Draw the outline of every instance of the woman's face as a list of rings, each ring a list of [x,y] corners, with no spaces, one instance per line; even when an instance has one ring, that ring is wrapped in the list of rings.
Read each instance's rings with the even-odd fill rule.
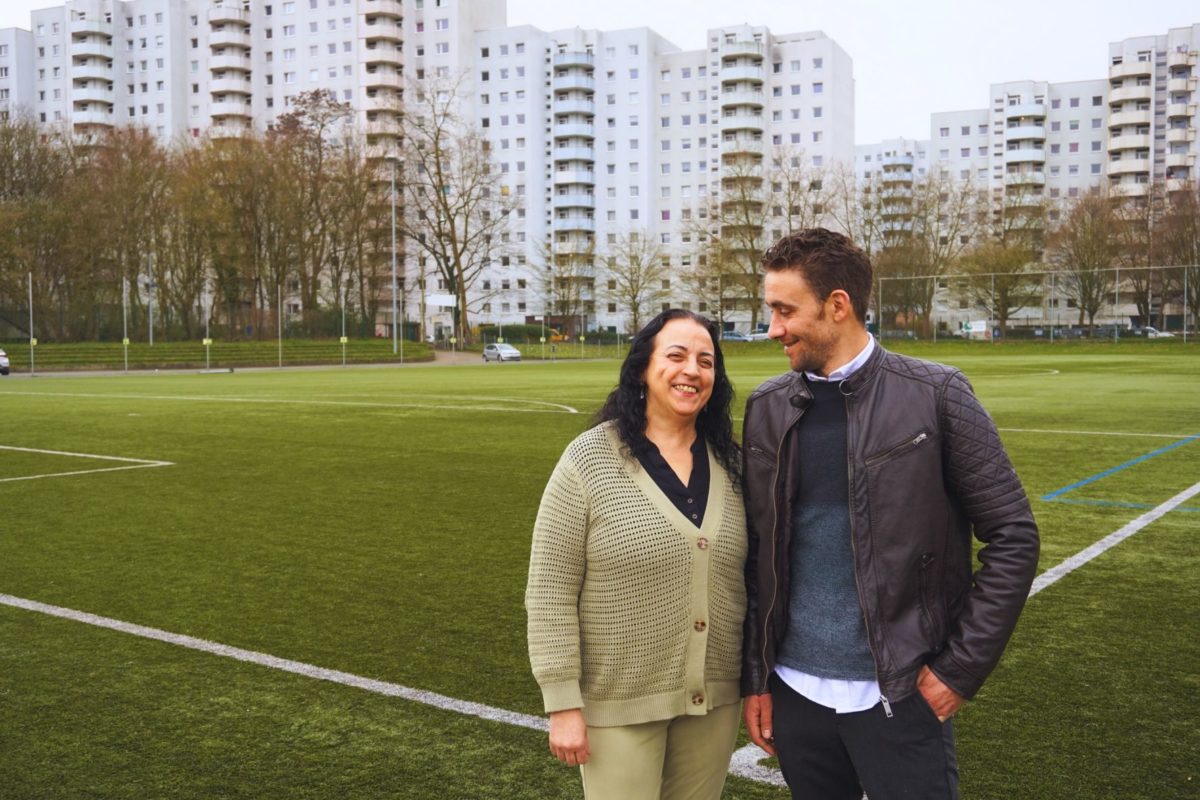
[[[681,417],[693,422],[711,397],[715,380],[715,348],[711,337],[704,326],[691,319],[681,318],[668,321],[655,337],[651,359],[642,378],[645,386],[647,419],[677,420]]]

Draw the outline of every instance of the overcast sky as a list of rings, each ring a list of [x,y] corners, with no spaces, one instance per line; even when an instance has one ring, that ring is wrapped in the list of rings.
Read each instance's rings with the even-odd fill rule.
[[[545,30],[576,27],[610,30],[648,26],[684,50],[702,49],[708,28],[743,23],[768,26],[776,35],[821,29],[847,51],[853,61],[856,84],[856,143],[868,143],[895,136],[928,138],[930,112],[987,107],[989,83],[1016,80],[1070,81],[1105,77],[1108,43],[1133,36],[1163,34],[1169,28],[1200,24],[1200,4],[1193,0],[1093,0],[1087,4],[1070,0],[1008,0],[1002,4],[966,0],[834,0],[822,3],[776,0],[508,0],[509,25],[529,24]],[[0,27],[29,27],[29,10],[54,5],[51,0],[0,0]]]

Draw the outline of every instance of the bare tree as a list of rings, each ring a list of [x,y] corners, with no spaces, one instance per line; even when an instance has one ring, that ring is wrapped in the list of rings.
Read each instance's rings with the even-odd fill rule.
[[[619,310],[628,315],[628,331],[631,335],[639,330],[646,317],[651,315],[654,309],[669,296],[669,290],[664,287],[664,280],[669,280],[669,270],[663,263],[664,251],[643,231],[635,231],[621,236],[613,247],[605,261],[606,266],[605,275],[608,287],[605,291],[607,298],[616,304]]]
[[[410,106],[404,122],[404,176],[400,190],[404,196],[405,215],[398,222],[405,236],[426,257],[456,299],[455,317],[464,339],[470,340],[469,308],[476,281],[502,250],[502,232],[507,230],[510,212],[517,207],[515,192],[501,182],[492,162],[488,143],[479,130],[458,116],[459,82],[420,81],[412,84],[405,94]]]
[[[960,263],[963,271],[970,277],[965,287],[968,298],[977,306],[991,308],[1002,334],[1006,334],[1009,321],[1014,314],[1038,301],[1039,276],[1032,273],[1035,264],[1033,251],[1027,246],[1017,241],[1006,242],[1000,239],[989,238],[978,242],[961,257]]]
[[[1184,326],[1189,313],[1193,324],[1200,316],[1200,184],[1193,184],[1189,189],[1172,192],[1162,220],[1156,229],[1156,237],[1163,262],[1177,268],[1168,271],[1170,277],[1165,286],[1165,292],[1178,298],[1185,309]]]
[[[1116,222],[1110,200],[1105,192],[1095,189],[1079,197],[1070,206],[1066,218],[1052,234],[1050,242],[1050,262],[1056,266],[1061,276],[1059,283],[1079,308],[1079,325],[1086,320],[1092,328],[1095,324],[1095,318],[1103,304],[1111,298],[1114,279],[1112,268],[1118,256],[1119,247],[1115,230]]]
[[[572,331],[577,335],[584,332],[583,317],[594,312],[596,275],[596,255],[594,241],[584,244],[573,242],[557,243],[545,242],[539,248],[534,265],[543,300],[547,323],[566,331]]]

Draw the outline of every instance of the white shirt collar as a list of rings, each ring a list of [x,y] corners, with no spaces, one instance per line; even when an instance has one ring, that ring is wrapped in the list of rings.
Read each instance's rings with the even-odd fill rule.
[[[844,380],[863,366],[871,355],[876,345],[874,337],[869,335],[866,344],[850,362],[832,371],[827,377],[811,372],[805,372],[806,378],[811,381],[831,382]]]

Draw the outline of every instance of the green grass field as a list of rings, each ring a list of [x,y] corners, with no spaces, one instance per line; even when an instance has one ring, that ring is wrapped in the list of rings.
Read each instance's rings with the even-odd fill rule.
[[[3,433],[0,448],[0,593],[142,625],[526,714],[540,714],[539,694],[527,668],[522,602],[530,529],[544,482],[565,443],[580,432],[616,378],[617,361],[441,367],[0,379]],[[552,798],[581,796],[577,773],[552,761],[542,733],[0,604],[0,798]],[[1032,598],[1004,661],[956,723],[966,798],[1197,798],[1199,629],[1199,495]],[[950,345],[918,351],[962,367],[994,417],[1032,499],[1043,535],[1042,569],[1050,568],[1200,480],[1200,441],[1179,442],[1200,433],[1200,360],[1192,348],[1055,349]],[[786,367],[774,345],[728,349],[740,403],[756,384]],[[731,776],[727,798],[784,798],[783,789]],[[1170,445],[1175,447],[1045,501],[1045,496]]]

